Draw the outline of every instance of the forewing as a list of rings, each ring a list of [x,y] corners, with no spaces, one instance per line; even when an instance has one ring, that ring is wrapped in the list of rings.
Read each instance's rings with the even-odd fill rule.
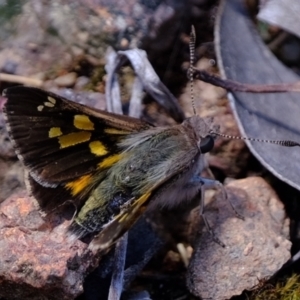
[[[80,196],[89,185],[94,184],[96,180],[93,176],[96,172],[100,172],[110,167],[121,158],[120,150],[116,144],[130,133],[137,132],[149,128],[150,125],[137,119],[101,111],[73,102],[49,92],[34,88],[24,87],[13,87],[4,91],[4,95],[7,99],[4,109],[8,131],[19,158],[29,170],[29,180],[35,192],[40,184],[43,188],[56,188],[60,194],[67,189],[73,197]]]

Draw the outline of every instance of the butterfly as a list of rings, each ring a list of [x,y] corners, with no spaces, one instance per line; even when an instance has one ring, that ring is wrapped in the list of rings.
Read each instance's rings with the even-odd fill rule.
[[[50,211],[71,200],[76,208],[76,214],[69,228],[70,233],[80,238],[90,234],[94,236],[89,248],[97,253],[106,252],[137,220],[150,205],[171,207],[199,196],[202,201],[204,186],[217,187],[221,184],[214,180],[203,178],[199,175],[204,167],[204,154],[213,148],[216,129],[209,118],[205,119],[195,115],[184,120],[182,124],[162,127],[156,127],[144,121],[127,116],[110,113],[73,102],[55,94],[35,88],[19,86],[6,89],[3,94],[8,99],[3,109],[9,134],[19,159],[22,161],[28,173],[28,186],[31,193],[38,201],[42,210]]]

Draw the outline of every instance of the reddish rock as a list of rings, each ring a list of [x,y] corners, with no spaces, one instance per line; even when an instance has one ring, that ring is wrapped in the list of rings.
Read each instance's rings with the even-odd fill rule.
[[[66,236],[66,231],[69,221],[55,220],[60,222],[59,226],[51,227],[49,220],[44,219],[33,198],[30,197],[24,192],[9,198],[0,205],[0,297],[7,299],[73,299],[83,292],[83,280],[88,271],[97,262],[93,258],[90,252],[86,251],[87,245],[77,240],[72,241]]]

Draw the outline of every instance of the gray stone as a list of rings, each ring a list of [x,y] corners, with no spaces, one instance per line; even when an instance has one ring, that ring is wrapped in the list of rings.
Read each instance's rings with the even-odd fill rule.
[[[262,178],[256,177],[230,182],[226,187],[230,200],[238,212],[244,216],[244,220],[238,219],[227,201],[222,198],[220,193],[215,194],[206,207],[205,214],[217,238],[227,245],[223,248],[215,242],[203,224],[194,224],[194,230],[204,228],[197,237],[194,247],[194,251],[187,274],[187,282],[189,290],[194,294],[203,298],[218,299],[227,299],[240,294],[245,289],[249,289],[258,283],[260,279],[273,275],[290,257],[291,242],[287,239],[288,235],[288,222],[286,218],[283,205],[269,185]]]

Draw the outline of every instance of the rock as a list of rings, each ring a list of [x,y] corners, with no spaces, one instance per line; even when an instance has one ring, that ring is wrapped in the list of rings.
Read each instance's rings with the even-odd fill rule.
[[[0,297],[8,300],[21,299],[73,299],[83,292],[83,280],[89,268],[94,265],[94,260],[89,251],[86,251],[87,245],[77,240],[72,241],[66,237],[66,231],[69,221],[60,222],[58,226],[52,227],[42,216],[36,205],[35,201],[24,192],[14,195],[0,204],[0,286]]]
[[[100,260],[100,265],[98,256],[87,250],[87,244],[80,241],[68,239],[66,232],[70,222],[54,214],[46,218],[39,209],[35,200],[22,191],[5,200],[0,206],[0,299],[13,300],[26,299],[31,300],[73,299],[82,293],[88,298],[96,294],[102,296],[107,295],[111,278],[114,256],[113,250]],[[124,289],[128,288],[130,284],[164,243],[156,234],[143,217],[130,232],[129,236],[124,279]]]
[[[245,220],[237,219],[228,202],[223,200],[219,193],[211,199],[205,210],[205,214],[217,238],[225,244],[225,249],[213,241],[212,237],[205,227],[198,223],[197,228],[203,228],[202,232],[198,235],[194,247],[194,251],[187,274],[187,282],[189,290],[195,295],[202,298],[219,299],[219,300],[231,298],[232,296],[241,294],[243,290],[248,289],[259,283],[259,280],[272,275],[290,258],[291,243],[288,239],[288,224],[285,214],[283,205],[270,187],[262,178],[255,177],[230,182],[226,188],[229,198],[238,212],[244,216]]]
[[[66,74],[65,74],[58,77],[54,80],[54,82],[57,86],[62,87],[69,87],[74,85],[76,81],[77,77],[77,74],[75,72],[71,72]]]

